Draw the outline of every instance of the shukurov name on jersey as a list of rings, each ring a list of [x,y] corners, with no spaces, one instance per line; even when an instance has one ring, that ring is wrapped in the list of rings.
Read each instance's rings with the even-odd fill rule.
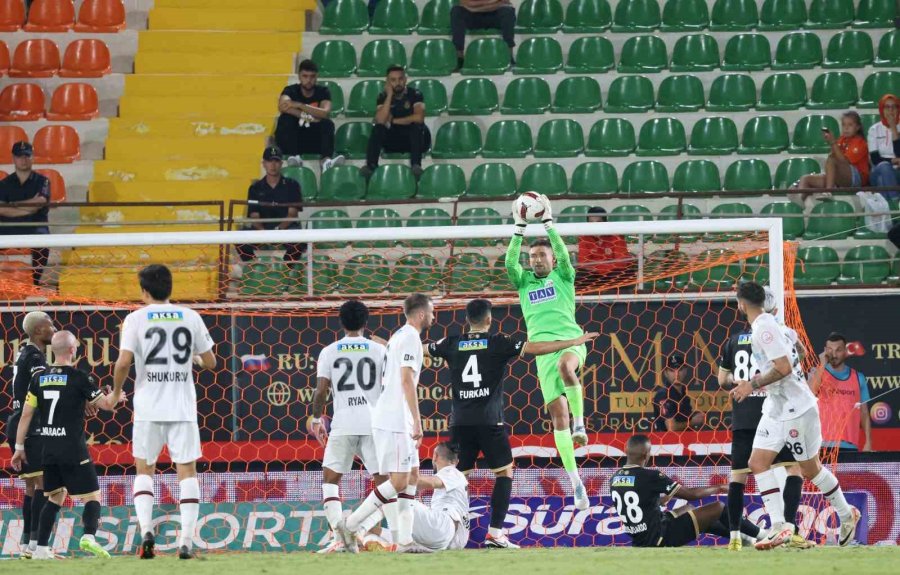
[[[154,322],[161,321],[183,321],[183,312],[179,311],[153,311],[148,313],[148,321]]]
[[[544,287],[529,291],[528,296],[529,302],[533,305],[544,303],[555,300],[557,295],[554,287],[552,284]]]
[[[44,375],[39,377],[39,387],[56,386],[67,386],[67,375],[50,374],[52,375]]]
[[[149,372],[145,374],[147,383],[167,383],[171,382],[176,383],[185,383],[189,381],[190,373],[186,372]]]
[[[488,348],[488,339],[479,339],[477,340],[460,340],[458,344],[458,351],[471,351],[484,350]]]
[[[363,343],[339,343],[337,346],[337,352],[368,352],[370,347],[368,343]]]

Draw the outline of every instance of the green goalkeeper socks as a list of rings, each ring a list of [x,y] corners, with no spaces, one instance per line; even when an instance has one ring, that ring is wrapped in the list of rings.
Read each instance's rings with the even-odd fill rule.
[[[567,429],[565,430],[554,431],[554,440],[565,470],[568,472],[573,472],[577,470],[572,435],[571,431]]]
[[[583,417],[584,411],[583,388],[580,384],[576,386],[565,386],[565,394],[568,401],[570,413],[574,417],[579,418]]]

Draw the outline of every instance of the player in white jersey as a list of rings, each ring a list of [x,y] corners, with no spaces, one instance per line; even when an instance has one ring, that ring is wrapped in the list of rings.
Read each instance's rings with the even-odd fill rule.
[[[411,547],[413,518],[412,503],[415,499],[419,463],[418,450],[423,435],[417,395],[417,388],[423,360],[423,353],[420,333],[432,325],[434,318],[433,304],[428,296],[416,293],[407,297],[404,302],[404,311],[407,322],[389,339],[382,383],[382,392],[372,412],[372,426],[379,470],[380,474],[388,474],[391,478],[374,489],[355,512],[337,526],[347,550],[356,553],[358,549],[356,534],[365,520],[381,509],[401,551]]]
[[[192,542],[198,516],[200,491],[195,462],[201,455],[200,439],[197,417],[196,392],[192,364],[204,369],[214,369],[216,365],[212,340],[202,318],[194,310],[168,303],[172,290],[172,274],[166,266],[154,264],[141,269],[138,276],[145,306],[129,314],[123,322],[118,355],[114,370],[114,398],[117,403],[133,362],[135,366],[134,420],[132,434],[132,451],[137,472],[133,486],[133,498],[142,536],[141,559],[153,559],[155,543],[152,517],[154,501],[153,480],[157,459],[163,447],[167,447],[179,478],[181,530],[178,546],[180,559],[193,559]]]
[[[386,351],[385,346],[363,336],[369,313],[365,304],[357,300],[350,300],[341,305],[339,316],[345,334],[343,338],[325,347],[320,353],[317,364],[317,385],[313,399],[311,426],[313,432],[325,449],[323,460],[323,504],[326,518],[335,535],[331,543],[318,552],[327,553],[343,551],[343,542],[334,530],[343,516],[339,487],[342,476],[351,470],[354,457],[358,456],[368,472],[374,476],[375,484],[379,485],[386,480],[386,476],[379,474],[376,452],[372,432],[370,411],[381,393],[381,381]],[[329,434],[322,420],[329,388],[334,402],[333,416]]]
[[[771,549],[788,541],[794,533],[794,524],[785,521],[782,495],[771,466],[782,447],[787,446],[798,462],[804,477],[815,485],[835,509],[841,521],[838,543],[844,547],[853,539],[860,516],[859,511],[847,503],[836,477],[820,463],[818,453],[822,443],[821,428],[816,400],[805,380],[797,351],[785,327],[780,325],[774,316],[764,311],[765,293],[763,287],[754,282],[747,282],[739,286],[737,294],[739,310],[746,315],[752,329],[751,348],[756,363],[760,368],[760,374],[751,380],[737,380],[731,393],[737,402],[742,401],[754,391],[766,388],[766,398],[762,406],[763,415],[758,425],[749,462],[773,528],[755,544],[757,549]]]

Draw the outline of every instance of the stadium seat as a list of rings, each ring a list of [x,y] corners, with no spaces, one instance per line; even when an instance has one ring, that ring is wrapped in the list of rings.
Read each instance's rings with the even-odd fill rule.
[[[40,164],[63,163],[70,163],[80,159],[80,140],[77,132],[73,127],[66,125],[49,125],[41,128],[35,133],[33,141],[34,151],[34,162]]]
[[[727,191],[744,190],[768,190],[772,189],[772,178],[768,163],[763,160],[755,159],[744,159],[733,162],[726,170],[723,189]]]
[[[455,1],[451,0],[429,0],[422,9],[419,20],[419,25],[417,30],[417,34],[422,35],[448,35],[451,33],[450,26],[450,10]]]
[[[532,152],[532,132],[527,123],[519,120],[504,120],[491,123],[486,135],[481,157],[488,158],[523,158]]]
[[[316,44],[312,54],[311,59],[319,65],[319,76],[324,78],[333,77],[347,77],[355,73],[357,57],[355,50],[350,42],[343,40],[325,40]]]
[[[11,149],[15,142],[22,141],[26,141],[29,139],[23,128],[17,125],[0,125],[0,164],[12,164],[12,156]]]
[[[602,106],[600,85],[594,78],[583,76],[565,78],[557,87],[554,103],[551,109],[552,113],[592,113],[598,111]]]
[[[808,21],[804,24],[806,29],[838,29],[847,27],[854,20],[854,11],[853,0],[812,0],[809,9]]]
[[[73,0],[33,0],[30,6],[27,23],[23,27],[26,32],[56,33],[69,31],[73,27],[75,18],[75,8]]]
[[[444,83],[436,79],[420,79],[409,82],[408,86],[419,90],[423,94],[426,110],[426,116],[438,116],[448,110],[448,97]]]
[[[711,12],[710,31],[748,31],[758,26],[759,16],[756,0],[716,0]]]
[[[873,73],[866,77],[861,89],[860,98],[857,104],[857,108],[877,108],[880,98],[884,95],[889,93],[894,94],[900,94],[900,71],[890,70],[886,70]]]
[[[702,212],[698,207],[692,204],[682,203],[681,205],[675,204],[664,206],[660,211],[657,220],[664,221],[702,219]],[[702,237],[698,234],[658,234],[654,236],[654,241],[658,243],[674,242],[691,243],[698,241]],[[645,262],[645,274],[646,268],[648,262]],[[679,208],[681,212],[679,217]]]
[[[349,229],[353,227],[349,216],[346,211],[339,209],[324,209],[311,213],[309,220],[309,228],[313,230],[324,229]],[[327,242],[319,246],[321,249],[339,249],[347,246],[349,242]],[[327,174],[333,170],[330,170],[323,175],[323,191],[325,187],[325,179]],[[358,173],[358,169],[347,166],[339,166],[339,168],[350,168]],[[337,195],[334,199],[338,199]],[[341,170],[347,172],[347,170]]]
[[[791,143],[789,149],[790,153],[805,154],[822,154],[830,152],[830,145],[823,139],[822,128],[828,128],[832,134],[840,134],[838,121],[833,116],[815,115],[809,115],[800,119],[794,129]]]
[[[293,179],[300,184],[304,202],[314,202],[318,197],[318,185],[316,175],[310,168],[306,167],[292,166],[282,167],[282,176]]]
[[[364,0],[334,0],[325,7],[323,21],[318,33],[325,35],[341,35],[360,34],[368,28],[369,24],[368,8]]]
[[[524,0],[518,7],[516,11],[516,34],[553,34],[561,29],[563,21],[563,8],[558,0]]]
[[[465,209],[457,218],[457,224],[461,226],[468,225],[503,226],[504,220],[497,211],[488,207],[474,207]],[[481,247],[491,245],[498,243],[495,239],[476,238],[456,240],[455,245],[463,247]],[[469,193],[471,193],[471,178],[470,181],[470,188]]]
[[[338,154],[343,155],[348,159],[364,159],[366,156],[367,145],[372,131],[372,125],[371,121],[360,121],[358,122],[350,122],[341,124],[337,129],[335,137],[335,150]]]
[[[567,74],[594,74],[607,72],[615,66],[613,46],[608,39],[598,36],[587,36],[576,39],[572,44],[569,50],[566,65],[564,69]]]
[[[563,56],[562,49],[558,41],[549,37],[536,37],[527,39],[519,45],[516,55],[516,64],[514,68],[514,74],[552,74],[562,69],[563,65]]]
[[[755,155],[780,153],[788,147],[790,141],[787,123],[781,116],[766,115],[753,117],[745,124],[738,153]]]
[[[760,71],[771,66],[771,46],[766,36],[759,34],[739,34],[731,37],[726,45],[721,67],[725,71]]]
[[[645,277],[658,277],[666,274],[673,269],[682,269],[690,265],[689,257],[685,253],[675,250],[657,250],[647,255],[645,262]],[[656,289],[661,291],[682,290],[690,283],[690,273],[684,273],[673,276],[662,277],[654,282]]]
[[[571,205],[562,209],[555,217],[555,221],[558,223],[581,223],[586,221],[588,211],[591,206],[583,205]]]
[[[765,0],[760,11],[760,22],[757,30],[764,31],[784,31],[801,29],[806,22],[808,14],[804,0]]]
[[[61,203],[66,201],[67,195],[65,180],[59,172],[53,169],[39,169],[35,171],[48,178],[50,182],[50,190],[51,194],[50,201],[52,203]]]
[[[478,164],[472,172],[468,183],[467,196],[488,198],[503,197],[508,197],[516,194],[517,187],[515,171],[507,163],[493,162],[486,162]]]
[[[673,50],[671,61],[669,68],[672,72],[683,72],[710,71],[720,67],[719,47],[715,38],[708,34],[689,34],[681,37],[677,40]]]
[[[0,77],[8,73],[10,66],[10,56],[8,48],[4,41],[0,40]]]
[[[389,291],[393,293],[425,293],[432,292],[438,289],[441,278],[441,272],[440,265],[434,257],[426,254],[412,253],[404,256],[397,260],[392,270],[392,276]]]
[[[407,35],[412,33],[418,27],[418,10],[413,0],[378,0],[369,29],[369,34],[396,34]]]
[[[345,263],[338,279],[342,293],[361,294],[376,294],[384,292],[387,288],[391,277],[389,264],[385,258],[376,254],[354,255]]]
[[[14,32],[20,29],[24,25],[26,18],[26,13],[24,0],[0,0],[0,32]]]
[[[722,189],[719,170],[714,162],[707,160],[690,160],[681,163],[676,167],[673,178],[672,189],[677,192],[705,192],[718,191]]]
[[[126,29],[126,11],[122,0],[83,0],[78,13],[78,21],[74,27],[74,32],[85,33],[114,33]]]
[[[702,82],[695,75],[669,75],[659,85],[655,109],[659,113],[694,112],[704,107],[705,99]]]
[[[363,48],[357,69],[357,75],[363,77],[375,77],[384,78],[388,67],[395,64],[405,66],[407,62],[405,47],[398,40],[390,39],[379,39],[368,42]]]
[[[811,32],[793,32],[782,37],[777,46],[775,58],[771,67],[775,70],[790,70],[811,69],[821,64],[823,60],[823,53],[820,39],[817,33]]]
[[[399,213],[392,209],[388,208],[372,208],[362,212],[356,222],[356,228],[362,229],[383,228],[387,227],[392,228],[397,228],[402,227],[402,221]],[[395,246],[398,242],[395,240],[377,240],[371,241],[353,242],[353,248],[389,248]],[[374,180],[380,169],[388,166],[379,166],[372,178]],[[372,182],[370,182],[370,192],[372,188]],[[400,166],[408,170],[405,166]]]
[[[875,67],[900,67],[900,30],[896,29],[884,34],[879,42],[877,56],[874,60]]]
[[[442,124],[437,132],[432,150],[432,156],[436,159],[454,159],[473,158],[481,152],[482,146],[482,137],[479,128],[473,121],[452,121]]]
[[[557,163],[553,162],[538,162],[530,164],[526,167],[522,174],[519,186],[521,190],[533,191],[550,196],[562,195],[567,193],[568,189],[567,177],[563,167]]]
[[[854,76],[847,72],[828,72],[818,76],[813,83],[811,94],[807,105],[808,109],[845,109],[854,105],[858,99],[858,87]]]
[[[757,108],[760,111],[772,111],[795,110],[805,106],[807,99],[807,85],[802,75],[795,73],[778,73],[767,77],[763,83]]]
[[[873,42],[868,33],[854,30],[847,30],[833,36],[828,44],[823,64],[823,68],[862,68],[872,63],[874,56]],[[882,44],[887,36],[882,37]]]
[[[377,99],[384,87],[384,80],[378,79],[358,81],[352,86],[346,109],[346,116],[351,118],[358,117],[373,118],[377,107]]]
[[[245,296],[270,296],[280,295],[287,286],[288,280],[284,263],[269,257],[260,257],[255,261],[250,263],[244,271],[240,281],[240,293]]]
[[[788,189],[798,182],[802,176],[821,172],[821,167],[816,159],[805,157],[789,158],[781,162],[776,169],[774,185],[775,189]]]
[[[708,7],[705,0],[667,0],[662,12],[662,22],[660,27],[662,32],[682,32],[703,30],[708,27],[710,18]]]
[[[111,73],[111,57],[108,47],[102,40],[92,39],[80,39],[72,42],[66,48],[59,73],[60,77],[73,78],[98,78]]]
[[[469,43],[465,51],[464,65],[461,72],[467,75],[496,75],[503,74],[509,68],[511,56],[509,47],[499,38],[477,38]]]
[[[628,120],[621,118],[604,118],[596,122],[590,130],[585,152],[586,156],[593,157],[611,157],[628,156],[636,149],[636,137],[634,127]]]
[[[732,119],[724,117],[705,117],[696,122],[692,129],[688,153],[692,155],[727,155],[732,153],[738,148],[738,136],[737,127]]]
[[[895,19],[899,16],[894,0],[860,0],[858,4],[853,28],[889,28],[895,25]]]
[[[741,272],[741,263],[729,261],[733,254],[730,250],[720,249],[709,249],[696,256],[695,263],[704,263],[724,262],[707,268],[697,270],[690,273],[690,282],[700,288],[727,289],[734,285],[740,278]]]
[[[19,43],[15,50],[9,72],[10,77],[18,77],[39,78],[52,77],[58,73],[60,66],[60,57],[58,47],[52,40],[44,39],[29,39]]]
[[[550,108],[551,91],[548,83],[542,78],[534,77],[518,78],[511,81],[504,92],[503,102],[500,108],[501,114],[542,114]]]
[[[447,290],[452,293],[482,292],[487,286],[490,265],[486,257],[478,253],[462,253],[451,256],[448,260],[445,267],[445,276],[447,280]]]
[[[643,113],[653,108],[655,102],[653,84],[647,77],[636,75],[618,76],[610,85],[604,110],[608,113]]]
[[[343,115],[345,107],[344,95],[343,90],[339,84],[333,81],[325,80],[318,80],[318,85],[325,87],[329,90],[331,97],[331,109],[329,117],[334,118],[338,116]]]
[[[841,273],[837,280],[838,285],[857,285],[861,284],[872,285],[881,283],[891,274],[891,262],[889,253],[882,246],[874,245],[855,246],[845,254],[844,261],[841,267]]]
[[[742,277],[761,284],[762,285],[768,284],[770,275],[769,266],[769,258],[767,253],[761,255],[749,257],[745,262],[744,271]]]
[[[711,219],[724,218],[738,218],[753,216],[753,210],[749,205],[738,202],[730,202],[716,205],[710,212]],[[712,233],[707,235],[708,241],[734,241],[739,240],[744,236],[744,232],[730,233]]]
[[[454,198],[463,194],[466,189],[465,175],[462,169],[454,164],[433,164],[424,170],[419,180],[417,197],[424,199]]]
[[[881,121],[879,114],[867,113],[860,114],[862,122],[863,132],[867,134],[872,125],[876,123]]]
[[[320,192],[318,200],[323,201],[348,201],[359,200],[365,197],[366,191],[366,181],[356,166],[343,165],[331,168],[322,174],[320,182]]]
[[[421,227],[448,226],[452,225],[452,219],[449,213],[442,209],[438,208],[419,208],[412,213],[406,223],[406,227]],[[429,247],[440,247],[446,244],[446,240],[440,239],[425,239],[421,240],[409,240],[404,242],[405,245],[418,248]],[[420,191],[421,189],[421,180],[420,182]],[[465,183],[463,179],[463,187]]]
[[[619,189],[624,193],[640,192],[653,193],[665,193],[669,191],[669,183],[668,172],[662,163],[651,160],[644,160],[631,163],[624,169]]]
[[[455,47],[450,40],[443,38],[436,39],[432,38],[420,41],[414,47],[408,72],[411,76],[448,76],[455,71],[457,64],[457,55]]]
[[[638,139],[638,146],[636,152],[637,156],[655,156],[678,155],[686,149],[686,136],[683,124],[679,120],[670,118],[653,118],[644,123],[640,131]]]
[[[416,191],[416,180],[410,168],[403,164],[383,164],[378,167],[371,176],[366,194],[366,199],[374,201],[385,200],[400,200],[412,198]]]
[[[499,98],[496,86],[489,78],[468,78],[456,83],[452,93],[448,110],[450,115],[489,115],[499,109]]]
[[[50,107],[47,113],[47,119],[53,121],[86,121],[99,117],[99,102],[97,93],[92,85],[84,83],[66,83],[56,88],[51,99]]]
[[[851,215],[855,210],[851,204],[842,200],[832,200],[818,203],[811,212],[804,238],[808,240],[827,239],[833,240],[846,238],[851,236],[858,224],[858,218]]]
[[[788,201],[780,201],[766,204],[761,211],[761,215],[766,216],[774,216],[781,217],[783,221],[783,237],[788,240],[793,240],[802,236],[805,229],[804,214],[803,209],[797,203]]]
[[[5,86],[0,93],[0,121],[9,122],[34,121],[44,117],[45,97],[40,85],[32,83],[17,83]]]
[[[619,73],[635,73],[639,74],[660,72],[668,66],[668,58],[666,46],[663,40],[657,36],[647,35],[631,36],[623,45],[618,66]],[[656,0],[650,0],[654,5]]]
[[[609,213],[606,220],[611,223],[645,221],[650,221],[653,219],[650,211],[646,206],[635,204],[625,204],[614,207]],[[629,242],[637,242],[639,239],[637,235],[628,235],[625,239]]]
[[[840,274],[839,256],[834,248],[826,246],[805,246],[798,250],[794,273],[794,284],[800,286],[830,285]]]
[[[606,162],[594,161],[578,164],[572,174],[570,185],[572,194],[603,194],[616,193],[618,189],[618,175],[614,166]]]
[[[570,119],[555,119],[545,122],[539,129],[534,149],[534,156],[538,158],[557,158],[578,156],[584,149],[584,135],[580,124]]]
[[[886,278],[888,283],[895,285],[900,283],[900,255],[895,255],[890,275]]]
[[[661,23],[660,9],[657,0],[619,0],[614,13],[612,28],[612,32],[625,33],[650,32],[658,28]]]
[[[745,74],[724,74],[716,77],[711,86],[708,100],[706,104],[706,110],[712,112],[730,112],[747,111],[756,106],[756,86],[752,76]]]
[[[612,20],[612,12],[607,0],[573,0],[567,5],[563,28],[563,32],[567,34],[582,33],[594,33],[606,31],[610,27]]]

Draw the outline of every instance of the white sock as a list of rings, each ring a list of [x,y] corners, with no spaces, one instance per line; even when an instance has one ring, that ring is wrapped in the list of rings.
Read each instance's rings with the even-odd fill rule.
[[[786,468],[783,466],[772,467],[771,469],[776,479],[779,490],[783,493],[785,488],[786,482],[787,477],[788,477]]]
[[[382,507],[378,509],[362,521],[359,526],[358,531],[362,531],[363,533],[367,533],[374,527],[380,523],[385,517]],[[383,534],[386,530],[382,530]]]
[[[567,474],[569,477],[573,489],[582,483],[577,469],[572,471],[568,471]]]
[[[739,531],[730,531],[730,539],[733,540],[740,540],[741,538],[741,531],[737,530]]]
[[[322,487],[323,499],[323,504],[325,516],[331,528],[335,529],[342,517],[342,503],[339,494],[339,485],[333,484],[323,483]]]
[[[199,505],[200,491],[199,482],[196,477],[181,480],[179,484],[180,490],[180,501],[179,505],[180,511],[182,529],[181,530],[180,545],[184,545],[191,549],[192,545],[199,513]]]
[[[583,415],[579,416],[572,416],[573,418],[574,428],[584,427],[584,419]]]
[[[393,510],[395,509],[397,493],[391,482],[387,481],[377,487],[370,493],[359,507],[347,518],[346,525],[350,531],[355,532],[359,530],[361,523],[378,509],[381,508],[388,521],[390,529],[396,530],[396,516]]]
[[[49,555],[49,546],[36,546],[34,553],[35,554],[39,556],[45,556]]]
[[[35,539],[31,539],[33,540],[29,540],[28,547],[32,552],[36,549],[37,545],[37,540]]]
[[[414,500],[405,493],[398,496],[397,504],[398,512],[398,518],[397,541],[398,545],[407,545],[412,544],[412,533],[413,515],[412,504]]]
[[[785,522],[783,502],[783,497],[778,485],[774,472],[770,469],[755,475],[756,482],[766,510],[769,515],[772,526],[774,526]]]
[[[850,506],[847,502],[837,479],[829,469],[823,467],[819,473],[812,479],[812,483],[819,489],[835,510],[842,520],[849,520],[852,514]]]
[[[133,497],[136,515],[137,515],[141,531],[141,536],[149,532],[153,534],[153,527],[152,520],[154,501],[154,484],[152,476],[148,475],[136,475],[133,485]]]
[[[488,530],[488,534],[492,537],[493,537],[497,538],[502,536],[504,531],[500,528],[489,527]]]
[[[94,541],[95,541],[95,536],[91,534],[84,534],[81,538],[81,540]]]

